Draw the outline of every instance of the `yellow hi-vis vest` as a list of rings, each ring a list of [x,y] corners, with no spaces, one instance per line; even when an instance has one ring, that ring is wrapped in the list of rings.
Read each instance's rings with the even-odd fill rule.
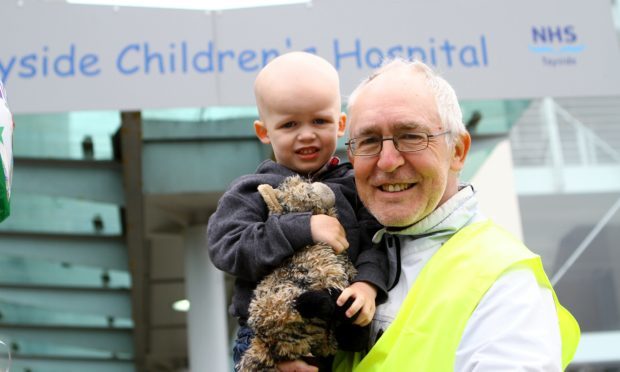
[[[558,316],[562,342],[562,364],[564,369],[573,357],[577,347],[580,333],[578,324],[569,312],[561,306],[544,271],[540,257],[527,249],[520,241],[490,221],[485,221],[472,224],[460,230],[438,250],[424,267],[408,293],[395,319],[368,353],[362,358],[359,353],[339,353],[334,363],[334,371],[430,371],[434,372],[453,371],[456,352],[469,318],[486,292],[505,271],[517,265],[529,267],[535,275],[539,284],[552,290]]]

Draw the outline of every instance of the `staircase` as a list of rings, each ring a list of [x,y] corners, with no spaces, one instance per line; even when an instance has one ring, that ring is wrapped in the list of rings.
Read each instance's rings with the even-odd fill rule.
[[[588,98],[571,98],[534,100],[518,121],[511,132],[511,140],[513,151],[513,159],[519,183],[517,189],[520,194],[592,192],[607,192],[620,189],[620,97],[590,97]]]
[[[17,116],[14,145],[15,165],[10,217],[0,224],[0,338],[7,346],[0,345],[0,366],[7,361],[10,351],[11,371],[62,372],[129,372],[135,370],[133,360],[134,349],[132,312],[127,253],[121,219],[121,208],[125,204],[120,163],[112,159],[111,133],[118,127],[119,115],[90,113],[85,115],[59,114],[41,116],[33,115]]]

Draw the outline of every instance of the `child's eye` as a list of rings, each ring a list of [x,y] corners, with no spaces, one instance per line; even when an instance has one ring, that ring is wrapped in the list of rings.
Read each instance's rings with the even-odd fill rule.
[[[284,123],[281,126],[281,128],[293,128],[296,124],[296,122],[292,121]]]
[[[328,121],[324,119],[318,118],[316,119],[314,119],[313,122],[315,124],[320,124],[318,125],[325,124],[328,122]]]

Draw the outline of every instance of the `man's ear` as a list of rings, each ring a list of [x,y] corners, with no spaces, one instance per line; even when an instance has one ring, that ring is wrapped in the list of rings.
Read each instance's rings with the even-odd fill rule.
[[[265,144],[270,144],[270,140],[269,138],[267,129],[265,125],[262,121],[258,120],[257,120],[255,121],[254,122],[254,126],[255,132],[260,141]]]
[[[342,137],[345,133],[346,129],[346,125],[347,117],[345,113],[344,112],[340,114],[340,116],[338,124],[338,137]]]
[[[353,165],[354,167],[355,158],[351,153],[348,147],[347,148],[347,153],[348,159],[352,166]]]
[[[349,147],[348,145],[346,149],[347,151],[347,156],[350,163],[354,166],[355,158],[351,152]],[[349,130],[349,140],[351,139],[352,135],[351,128]]]
[[[471,138],[469,133],[465,131],[464,133],[458,134],[456,138],[454,138],[455,143],[454,146],[451,164],[451,170],[457,172],[461,171],[464,166],[465,161],[469,151],[471,143]]]

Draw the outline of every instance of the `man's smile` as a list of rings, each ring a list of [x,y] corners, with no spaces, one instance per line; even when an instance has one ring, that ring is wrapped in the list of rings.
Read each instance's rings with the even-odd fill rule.
[[[384,184],[379,186],[380,189],[385,192],[391,192],[389,193],[404,191],[410,188],[416,184],[410,183],[396,183],[394,184]]]

